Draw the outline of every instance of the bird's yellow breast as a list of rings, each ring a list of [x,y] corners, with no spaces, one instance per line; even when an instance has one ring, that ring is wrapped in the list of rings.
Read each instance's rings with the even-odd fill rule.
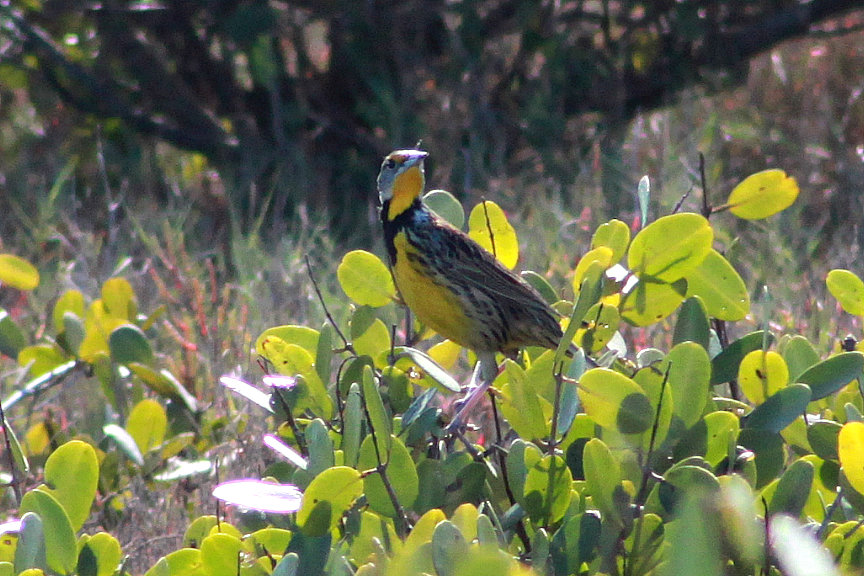
[[[419,320],[442,336],[470,349],[476,346],[476,330],[473,322],[463,311],[464,304],[454,292],[448,289],[439,276],[422,264],[419,250],[411,244],[402,230],[394,238],[396,257],[393,272],[396,284],[404,300]]]

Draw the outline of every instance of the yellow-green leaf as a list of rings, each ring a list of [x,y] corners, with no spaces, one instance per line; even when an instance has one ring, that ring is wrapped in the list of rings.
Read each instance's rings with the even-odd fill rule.
[[[324,384],[316,370],[312,354],[299,345],[287,343],[279,338],[271,335],[262,344],[263,355],[271,362],[279,373],[286,376],[302,376],[302,382],[298,380],[299,393],[300,397],[296,406],[298,412],[309,408],[316,415],[326,420],[332,417],[332,402]]]
[[[395,299],[396,294],[394,282],[387,266],[374,254],[361,250],[354,250],[344,256],[337,269],[337,277],[342,288],[348,297],[358,304],[379,307],[386,305]]]
[[[64,314],[70,312],[79,318],[83,319],[85,315],[85,303],[83,294],[77,290],[69,290],[62,295],[57,301],[53,309],[52,318],[55,331],[61,332],[65,329]]]
[[[338,466],[328,469],[319,474],[309,485],[304,492],[302,505],[297,515],[297,524],[301,526],[305,534],[309,536],[321,536],[337,525],[342,516],[350,507],[354,501],[363,494],[364,485],[361,473],[355,469],[343,466]]]
[[[653,422],[654,412],[651,402],[641,387],[631,379],[615,371],[604,368],[596,368],[586,372],[579,381],[578,394],[586,413],[599,425],[624,434],[637,434],[648,430]]]
[[[856,275],[849,270],[841,269],[834,269],[829,272],[826,279],[826,285],[831,294],[837,299],[844,311],[850,314],[860,316],[864,316],[864,282]]]
[[[616,219],[610,221],[599,226],[592,238],[591,245],[592,249],[602,246],[610,248],[613,251],[612,262],[618,262],[623,257],[630,242],[630,229],[625,223]]]
[[[838,442],[838,452],[843,471],[850,485],[860,494],[864,494],[864,423],[853,421],[845,424],[839,433]]]
[[[134,320],[137,314],[137,305],[134,291],[130,283],[123,276],[110,279],[104,283],[101,293],[103,303],[107,311],[112,317],[121,318],[125,320]]]
[[[737,272],[728,261],[717,251],[712,249],[706,256],[702,263],[693,271],[687,274],[687,297],[697,295],[701,297],[705,306],[708,315],[719,320],[734,321],[742,320],[749,313],[750,305],[749,293],[743,281]]]
[[[293,325],[283,325],[269,328],[262,333],[256,341],[256,351],[258,354],[266,357],[266,347],[268,338],[273,337],[280,339],[286,343],[295,344],[303,348],[313,355],[317,354],[317,350],[320,334],[317,330],[305,326]]]
[[[89,516],[91,507],[96,493],[99,471],[96,453],[92,446],[82,441],[74,440],[62,445],[50,455],[45,465],[45,481],[47,485],[39,488],[55,497],[67,513],[74,531],[80,529]]]
[[[783,171],[778,169],[769,169],[751,175],[735,187],[729,197],[727,203],[731,212],[740,218],[749,220],[764,219],[787,208],[793,204],[799,193],[797,182]]]
[[[788,384],[789,373],[788,368],[782,356],[776,352],[770,351],[754,350],[745,356],[740,363],[738,376],[741,389],[750,401],[757,405],[762,403],[770,396]]]
[[[592,264],[596,262],[600,264],[604,270],[609,268],[615,262],[613,249],[605,246],[598,246],[585,254],[579,261],[574,271],[572,283],[574,293],[578,294],[581,288],[582,283],[586,275]]]
[[[663,217],[646,226],[632,241],[628,254],[628,267],[641,278],[650,277],[671,283],[685,276],[698,267],[709,253],[713,239],[713,231],[708,221],[700,215],[692,213],[680,213]]]
[[[35,289],[38,285],[40,280],[39,274],[36,268],[26,260],[11,254],[0,254],[0,285],[7,285],[17,289],[27,291]]]
[[[135,442],[142,454],[146,454],[150,450],[161,445],[164,440],[167,429],[167,416],[165,410],[157,401],[150,399],[144,399],[134,407],[127,420],[126,429]]]
[[[680,280],[672,284],[641,280],[636,285],[625,297],[620,307],[621,317],[625,320],[637,326],[646,326],[661,321],[675,311],[684,300],[686,291],[686,281]]]
[[[484,249],[494,254],[499,261],[510,269],[514,268],[518,262],[519,252],[518,241],[515,230],[510,224],[502,209],[495,202],[485,201],[474,207],[469,216],[469,236],[481,245]]]
[[[448,222],[453,226],[461,229],[464,224],[465,218],[464,209],[460,201],[454,197],[451,193],[445,190],[436,189],[430,191],[424,195],[423,200],[424,204],[439,216]]]

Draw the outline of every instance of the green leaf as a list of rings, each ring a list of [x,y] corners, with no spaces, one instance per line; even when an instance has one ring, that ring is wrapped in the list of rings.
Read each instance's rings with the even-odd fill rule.
[[[826,278],[826,284],[829,291],[840,304],[845,312],[858,316],[864,316],[864,282],[859,277],[849,270],[841,269],[834,269],[829,272]]]
[[[191,576],[205,576],[206,572],[203,569],[200,550],[191,548],[183,548],[168,554],[162,558],[143,575],[146,576],[172,576],[176,575]]]
[[[22,499],[18,514],[24,514],[32,512],[38,515],[42,522],[45,548],[45,556],[48,568],[61,575],[72,574],[77,564],[77,550],[74,530],[66,511],[54,496],[40,488],[36,488],[26,493]]]
[[[483,201],[475,206],[469,215],[468,224],[468,235],[490,253],[495,254],[496,258],[508,268],[512,269],[517,265],[519,254],[519,247],[516,233],[502,209],[493,201]]]
[[[551,553],[555,574],[568,574],[577,573],[582,564],[590,562],[594,559],[600,541],[601,527],[600,518],[594,513],[587,512],[569,518],[554,535],[551,544]]]
[[[738,437],[738,444],[754,452],[757,476],[756,489],[761,488],[769,483],[780,474],[783,469],[785,457],[785,448],[783,440],[779,434],[756,428],[743,428]]]
[[[203,572],[210,576],[237,576],[238,566],[243,545],[239,538],[229,534],[217,532],[204,538],[201,544],[201,560]]]
[[[520,276],[530,285],[541,294],[541,295],[546,302],[551,305],[559,300],[558,294],[545,277],[533,271],[527,270],[520,273]]]
[[[613,263],[622,260],[630,241],[630,229],[625,223],[616,219],[614,219],[599,226],[592,237],[591,245],[591,249],[603,246],[611,249],[613,253],[612,258]]]
[[[38,566],[45,567],[46,563],[45,539],[43,522],[39,515],[33,512],[24,512],[19,510],[21,521],[18,538],[14,551],[14,569],[13,574],[19,574],[27,569],[31,569]]]
[[[382,463],[387,463],[391,447],[391,433],[390,420],[388,416],[371,368],[364,365],[362,385],[363,398],[370,427],[370,436],[374,436]]]
[[[641,279],[624,298],[620,310],[622,318],[636,326],[647,326],[660,321],[672,314],[683,302],[686,291],[686,282],[681,280],[671,284]]]
[[[700,298],[690,296],[682,304],[678,316],[673,337],[673,344],[677,344],[689,341],[701,345],[706,351],[709,345],[710,329],[709,319],[706,313],[705,307]]]
[[[270,343],[269,339],[273,338],[284,343],[297,345],[304,349],[309,353],[317,356],[319,348],[320,333],[312,328],[296,325],[284,325],[269,328],[262,333],[256,341],[255,349],[258,354],[267,357],[267,352]]]
[[[712,370],[711,385],[715,385],[730,381],[737,377],[741,361],[748,353],[762,348],[765,335],[764,331],[757,331],[746,335],[734,342],[712,359]],[[772,344],[774,340],[773,334],[768,333],[768,345]]]
[[[666,363],[669,367],[669,375],[668,386],[671,390],[673,401],[673,412],[682,422],[685,428],[689,428],[695,424],[701,416],[709,397],[710,390],[709,385],[711,366],[706,349],[695,342],[684,342],[673,347],[667,356]]]
[[[456,576],[456,567],[460,560],[470,553],[469,546],[461,532],[450,520],[444,520],[436,526],[432,536],[431,551],[434,566],[440,575]]]
[[[740,276],[728,261],[718,251],[711,249],[698,267],[686,275],[687,283],[687,297],[699,296],[703,301],[708,316],[721,320],[730,321],[738,321],[744,319],[750,310],[750,300],[747,288]]]
[[[788,367],[789,371],[790,382],[796,382],[799,376],[808,369],[818,363],[820,360],[819,354],[813,346],[804,336],[797,335],[788,338],[784,337],[781,341],[779,349]]]
[[[316,476],[306,489],[303,495],[303,503],[297,515],[297,522],[307,536],[321,536],[326,534],[338,524],[343,514],[350,508],[354,501],[362,495],[364,483],[360,473],[355,469],[343,466],[338,466],[329,469]]]
[[[720,548],[717,544],[720,540],[720,534],[712,513],[708,511],[707,506],[703,504],[703,493],[699,490],[694,490],[686,494],[674,521],[668,524],[667,535],[668,546],[665,547],[665,576],[691,576],[696,566],[700,576],[720,576],[724,574]]]
[[[47,486],[43,485],[40,489],[49,494],[65,509],[74,532],[79,530],[90,515],[90,510],[96,494],[99,472],[99,466],[95,450],[87,443],[77,440],[72,440],[58,447],[46,461],[44,475]]]
[[[549,403],[538,396],[537,390],[529,384],[524,370],[509,358],[505,363],[504,373],[507,380],[501,388],[501,412],[521,438],[528,440],[546,437],[548,433],[547,419],[544,414],[543,404],[550,408]]]
[[[640,279],[651,278],[670,283],[677,281],[696,269],[710,252],[713,239],[713,231],[707,220],[698,214],[688,213],[680,213],[663,217],[646,226],[632,241],[628,254],[628,268],[634,271]]]
[[[64,316],[69,312],[80,319],[85,317],[86,311],[84,297],[80,291],[76,290],[69,290],[60,297],[54,306],[52,317],[54,328],[57,333],[62,332],[65,328]]]
[[[134,440],[139,450],[143,454],[162,445],[167,429],[168,422],[165,410],[157,401],[150,399],[144,399],[133,408],[127,420],[126,429],[129,434]]]
[[[595,437],[585,444],[583,455],[585,478],[588,490],[595,505],[604,519],[609,519],[616,523],[620,523],[621,515],[616,503],[615,494],[621,481],[621,475],[620,466],[605,443]]]
[[[842,425],[832,420],[817,420],[811,422],[807,427],[807,440],[816,455],[825,460],[833,460],[835,461],[839,459],[838,446],[838,440]]]
[[[19,353],[27,344],[24,334],[13,320],[5,309],[0,308],[0,354],[4,354],[10,358],[17,359]]]
[[[842,428],[838,437],[838,453],[843,472],[851,487],[860,494],[864,495],[864,422],[847,422]]]
[[[354,250],[344,256],[337,269],[337,277],[342,288],[348,297],[358,304],[379,307],[383,306],[395,300],[396,294],[395,286],[389,270],[385,264],[375,255],[363,250]]]
[[[533,522],[545,526],[555,523],[562,519],[570,504],[572,475],[563,458],[559,456],[547,456],[534,463],[528,470],[524,486],[524,506]]]
[[[333,355],[333,340],[335,337],[335,330],[331,324],[325,323],[320,330],[315,352],[315,364],[316,370],[322,382],[329,382],[331,375],[331,367]]]
[[[412,507],[419,493],[419,478],[411,454],[399,438],[390,436],[391,448],[386,467],[386,474],[392,488],[401,506],[408,509]],[[398,515],[382,478],[379,473],[372,473],[365,476],[363,480],[364,491],[369,506],[375,511],[387,517],[394,518]],[[378,466],[377,454],[371,436],[366,436],[360,448],[358,463],[358,468],[365,470],[371,470]]]
[[[811,392],[808,386],[801,384],[793,384],[774,393],[763,403],[756,408],[748,415],[744,424],[745,428],[753,428],[778,433],[784,429],[798,417],[805,413],[807,405],[811,399]]]
[[[4,418],[0,420],[0,430],[5,436],[5,440],[12,455],[7,454],[7,457],[11,456],[12,460],[11,463],[16,467],[13,476],[18,475],[27,475],[30,470],[29,463],[18,440],[13,428],[5,417],[4,411]],[[8,468],[8,464],[4,468]]]
[[[459,200],[454,197],[451,193],[445,190],[436,189],[430,191],[423,196],[423,203],[435,213],[454,227],[458,229],[462,228],[465,222],[465,215],[464,208]]]
[[[578,392],[585,411],[598,425],[627,434],[636,434],[648,430],[653,423],[654,413],[651,403],[643,390],[636,382],[617,372],[603,368],[588,370],[580,380]]]
[[[788,369],[781,355],[773,351],[754,350],[744,357],[739,366],[738,380],[742,390],[751,402],[758,405],[787,385],[789,381]]]
[[[149,342],[146,336],[141,329],[136,326],[129,324],[125,324],[118,327],[111,332],[108,342],[112,360],[121,364],[126,364],[134,362],[146,365],[150,364],[153,360],[153,352]]]
[[[172,373],[167,370],[163,369],[158,372],[148,366],[136,363],[130,363],[126,366],[152,390],[162,396],[176,401],[190,411],[194,413],[198,412],[198,406],[196,398],[176,379]]]
[[[417,349],[409,347],[395,347],[394,352],[397,359],[408,357],[415,363],[417,367],[434,381],[439,384],[447,390],[454,392],[461,392],[461,387],[455,379],[431,357],[423,352]]]
[[[764,219],[787,208],[793,204],[799,193],[797,182],[783,171],[776,169],[770,169],[750,175],[733,189],[727,201],[730,211],[739,218],[750,220]]]
[[[365,355],[375,359],[382,355],[382,352],[389,352],[391,348],[390,331],[380,319],[374,316],[374,311],[366,306],[356,309],[350,323],[351,331],[351,340],[356,352],[360,356]]]
[[[846,386],[853,380],[860,377],[864,368],[864,354],[857,352],[844,352],[831,357],[809,368],[797,378],[797,382],[806,384],[811,388],[813,401],[826,397]]]
[[[782,513],[788,514],[794,517],[800,516],[810,494],[814,476],[814,467],[810,462],[799,459],[792,463],[780,478],[773,496],[770,501],[768,511],[771,516]]]
[[[347,396],[343,426],[342,432],[343,436],[341,446],[344,456],[344,460],[345,464],[352,467],[356,466],[360,443],[362,420],[362,399],[359,387],[357,383],[352,383]]]
[[[26,260],[11,254],[0,254],[0,285],[7,285],[18,290],[27,291],[35,289],[38,285],[40,281],[40,277],[36,268]]]
[[[313,477],[327,469],[335,465],[334,445],[324,422],[320,419],[316,418],[309,423],[305,430],[305,436],[308,453],[308,461],[307,472]]]
[[[104,283],[101,291],[102,301],[107,312],[110,316],[128,321],[134,321],[137,315],[137,305],[134,291],[130,283],[125,278],[119,277],[115,277],[110,279]]]
[[[121,427],[115,424],[108,424],[103,427],[103,432],[106,436],[114,441],[122,452],[124,454],[138,466],[144,466],[144,461],[143,456],[135,441],[129,433]]]
[[[301,412],[307,408],[312,411],[314,415],[329,420],[332,416],[333,407],[331,399],[315,368],[314,358],[311,353],[299,345],[288,343],[275,336],[268,336],[262,347],[265,356],[274,366],[279,373],[286,376],[299,376],[297,385],[298,401],[295,409]]]
[[[112,576],[115,572],[123,557],[123,553],[120,545],[117,539],[113,536],[104,532],[100,532],[91,536],[83,537],[79,542],[79,549],[85,547],[89,549],[95,559],[96,565],[96,576]],[[81,555],[79,551],[79,560]]]

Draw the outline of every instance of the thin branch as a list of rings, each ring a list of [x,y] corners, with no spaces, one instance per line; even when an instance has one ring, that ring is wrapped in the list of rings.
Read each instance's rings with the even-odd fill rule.
[[[20,503],[23,496],[21,488],[18,468],[16,464],[11,444],[10,436],[11,430],[10,425],[6,418],[2,402],[0,402],[0,426],[3,430],[5,449],[8,458],[11,477],[10,484],[14,492],[16,502]]]
[[[307,268],[308,275],[313,285],[315,292],[328,320],[335,330],[337,334],[343,342],[344,346],[344,349],[356,355],[356,351],[351,342],[347,339],[330,313],[325,303],[320,289],[314,275],[310,259],[307,253],[304,257]]]

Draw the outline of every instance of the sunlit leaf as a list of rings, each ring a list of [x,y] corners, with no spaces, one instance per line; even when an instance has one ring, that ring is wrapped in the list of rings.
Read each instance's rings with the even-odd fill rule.
[[[625,223],[616,219],[599,225],[592,238],[591,245],[592,249],[602,246],[612,249],[612,262],[619,262],[625,253],[630,241],[630,229]]]
[[[474,207],[470,213],[468,222],[469,236],[489,252],[495,254],[497,259],[508,268],[513,269],[518,262],[519,252],[518,240],[515,231],[501,208],[495,203],[491,201],[484,201]]]
[[[742,390],[749,400],[755,404],[761,404],[767,398],[788,384],[789,373],[785,361],[778,353],[771,351],[763,352],[759,350],[754,350],[745,356],[742,360],[739,367],[738,378]]]
[[[628,266],[641,279],[648,277],[670,283],[680,279],[695,270],[710,252],[713,239],[713,231],[707,220],[698,214],[688,213],[679,213],[660,218],[647,226],[634,237],[628,253]]]
[[[793,204],[799,193],[797,182],[783,171],[776,169],[769,169],[751,175],[736,186],[731,193],[727,201],[730,211],[740,218],[751,220],[766,218],[785,209]]]
[[[302,528],[304,533],[309,536],[320,536],[329,532],[331,528],[335,526],[354,501],[363,494],[364,483],[361,474],[355,469],[343,466],[337,466],[324,471],[315,478],[306,489],[303,496],[301,507],[297,515],[297,522]]]
[[[839,269],[834,269],[829,272],[826,278],[826,284],[829,291],[840,304],[844,311],[851,314],[859,316],[864,316],[864,282],[855,274],[849,270]]]
[[[337,269],[337,275],[340,285],[348,297],[358,304],[379,307],[383,306],[393,301],[396,296],[395,286],[389,270],[385,264],[375,255],[363,250],[354,250],[344,256]]]
[[[40,282],[40,278],[38,270],[26,260],[11,254],[0,254],[0,285],[6,285],[19,290],[28,291],[35,289]]]
[[[708,315],[719,320],[734,321],[742,320],[750,310],[750,300],[747,288],[740,276],[727,260],[718,251],[711,249],[700,265],[686,275],[687,283],[687,296],[701,296]]]

